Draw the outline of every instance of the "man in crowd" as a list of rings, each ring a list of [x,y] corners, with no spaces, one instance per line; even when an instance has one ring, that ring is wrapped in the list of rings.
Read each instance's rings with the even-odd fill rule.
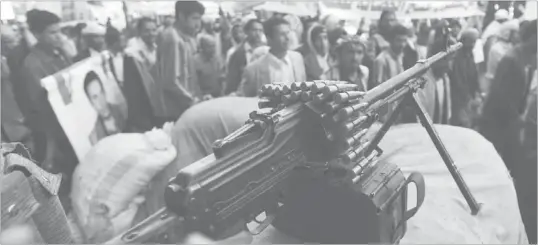
[[[522,215],[531,243],[536,243],[536,189],[528,189],[536,187],[536,161],[531,162],[524,158],[528,153],[524,152],[519,136],[525,122],[524,113],[529,94],[532,86],[533,76],[536,72],[537,46],[536,20],[521,26],[521,43],[508,51],[500,62],[491,85],[490,93],[484,106],[483,113],[479,127],[480,131],[495,147],[503,159],[508,169],[514,178],[520,201]]]
[[[82,37],[86,45],[86,49],[78,52],[80,53],[72,59],[75,62],[77,62],[93,56],[98,56],[101,52],[105,50],[106,46],[105,38],[104,37],[106,32],[106,28],[95,22],[88,22],[86,26],[82,31]]]
[[[359,85],[359,90],[363,91],[367,91],[369,88],[368,80],[369,76],[369,70],[366,66],[362,65],[363,59],[366,55],[366,45],[362,42],[358,36],[346,36],[340,40],[338,45],[336,48],[336,62],[331,64],[330,70],[327,73],[327,79],[346,81]]]
[[[1,130],[2,136],[1,138],[2,142],[21,142],[32,151],[34,150],[31,132],[25,124],[25,119],[15,98],[15,95],[12,89],[12,83],[17,81],[12,80],[12,78],[5,54],[13,50],[17,43],[16,33],[8,26],[2,24],[0,33],[1,37],[2,53],[0,80],[1,80],[1,103],[2,107],[1,114]]]
[[[375,51],[376,56],[380,54],[383,50],[388,49],[390,45],[389,36],[391,35],[391,31],[394,26],[398,24],[398,21],[396,17],[396,12],[389,10],[384,10],[381,14],[377,26],[377,33],[373,35],[375,46],[376,53]]]
[[[502,24],[500,27],[496,42],[492,46],[488,55],[487,68],[485,76],[484,82],[481,86],[482,91],[487,94],[488,92],[490,83],[494,78],[499,62],[510,49],[519,42],[519,27],[520,23],[516,20],[512,20]]]
[[[126,44],[125,38],[122,33],[119,32],[115,27],[109,26],[106,31],[105,36],[106,45],[110,53],[110,70],[113,76],[115,81],[121,89],[124,85],[124,51]]]
[[[477,111],[476,110],[477,101],[480,95],[478,69],[474,57],[473,50],[479,35],[478,30],[470,27],[462,32],[460,40],[464,46],[456,53],[454,60],[454,64],[452,72],[452,99],[453,103],[452,124],[458,126],[473,128]]]
[[[245,69],[241,83],[238,90],[238,95],[242,96],[251,97],[257,96],[259,91],[264,84],[278,83],[287,84],[306,81],[306,75],[303,57],[299,52],[289,50],[290,40],[289,36],[291,32],[290,24],[286,20],[279,18],[271,18],[264,23],[263,29],[270,48],[269,52],[252,63],[248,65]]]
[[[326,73],[330,70],[329,59],[329,44],[328,39],[327,32],[325,27],[318,24],[315,24],[305,31],[306,33],[304,42],[307,48],[304,52],[305,70],[309,81],[324,79],[326,79]]]
[[[244,31],[246,34],[246,39],[244,43],[242,43],[232,55],[229,62],[227,72],[226,81],[225,94],[229,94],[237,91],[242,78],[245,67],[253,61],[252,56],[255,50],[260,47],[264,46],[263,41],[264,29],[262,24],[259,20],[255,19],[251,19],[246,23],[244,27]]]
[[[138,36],[133,38],[129,40],[126,51],[127,55],[128,54],[146,66],[150,71],[156,62],[156,48],[157,26],[156,22],[152,19],[147,17],[143,17],[139,19],[137,24]]]
[[[200,52],[196,53],[195,62],[196,70],[201,90],[204,95],[204,99],[209,99],[213,97],[215,98],[221,96],[222,92],[222,87],[224,76],[224,65],[220,56],[215,52],[216,48],[216,41],[213,36],[206,35],[202,34],[199,39],[200,41]]]
[[[397,24],[391,28],[390,32],[386,34],[387,40],[390,44],[389,48],[382,51],[377,57],[374,62],[374,66],[373,73],[374,78],[378,83],[382,83],[399,74],[404,71],[403,62],[403,51],[407,44],[408,34],[408,30],[403,25]],[[382,119],[384,120],[388,119],[388,115],[395,109],[395,104],[390,106],[383,114]]]
[[[68,67],[73,63],[66,57],[61,48],[62,44],[60,25],[61,19],[54,14],[46,11],[38,11],[28,24],[31,31],[38,41],[32,49],[24,61],[22,78],[19,82],[24,83],[28,108],[26,118],[29,126],[33,133],[36,150],[35,159],[41,163],[44,169],[50,172],[55,173],[61,172],[66,174],[64,180],[64,187],[68,187],[69,183],[68,178],[74,168],[77,159],[73,149],[56,118],[48,99],[46,90],[41,85],[41,79],[55,73]],[[62,200],[62,203],[67,210],[66,200]]]
[[[242,25],[239,23],[237,23],[232,26],[231,31],[233,46],[227,51],[226,58],[226,66],[228,67],[231,57],[235,52],[242,44],[244,42],[245,36]]]
[[[481,36],[481,40],[482,40],[484,44],[483,51],[486,56],[485,55],[486,62],[488,57],[487,56],[492,45],[494,43],[498,33],[500,29],[501,24],[509,20],[509,14],[507,10],[503,9],[500,9],[495,12],[495,20],[488,24]]]
[[[175,5],[176,19],[174,28],[168,28],[163,31],[161,42],[157,46],[156,81],[162,89],[162,96],[165,111],[163,117],[167,120],[175,120],[189,107],[201,99],[201,93],[199,84],[196,75],[194,58],[197,51],[196,33],[201,29],[201,19],[205,11],[205,7],[199,1],[177,1]]]

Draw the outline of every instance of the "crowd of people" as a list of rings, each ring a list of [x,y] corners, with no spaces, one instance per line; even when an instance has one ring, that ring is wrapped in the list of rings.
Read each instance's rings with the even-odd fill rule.
[[[49,103],[45,89],[40,84],[40,80],[107,49],[111,55],[111,70],[128,102],[128,119],[135,122],[113,122],[105,125],[106,135],[124,132],[142,132],[171,121],[177,121],[188,108],[204,101],[226,96],[258,97],[261,86],[272,83],[286,83],[319,80],[341,80],[356,84],[366,91],[412,67],[416,62],[442,51],[449,45],[461,42],[464,46],[452,56],[433,65],[424,76],[429,82],[418,94],[429,115],[435,124],[446,124],[474,129],[481,133],[494,144],[514,178],[529,239],[536,237],[536,22],[510,18],[505,10],[496,11],[495,19],[482,31],[454,19],[401,23],[393,11],[383,11],[378,21],[370,26],[368,32],[347,33],[343,28],[328,29],[319,16],[301,19],[304,32],[299,36],[282,14],[276,14],[268,19],[255,18],[245,21],[222,14],[217,21],[204,18],[205,7],[198,1],[177,1],[175,8],[175,18],[166,18],[162,24],[151,18],[142,17],[124,30],[118,30],[109,23],[105,26],[90,22],[69,28],[61,28],[61,19],[55,14],[41,10],[32,10],[27,13],[27,22],[16,26],[2,25],[2,142],[22,142],[31,150],[34,159],[48,172],[64,174],[66,192],[70,176],[77,163],[77,158]],[[135,80],[153,84],[153,92],[145,95],[149,105],[141,105],[141,97],[131,83]],[[417,123],[415,115],[404,111],[396,123]],[[477,59],[477,41],[482,42],[483,60]],[[70,209],[66,195],[61,197],[65,210]],[[296,35],[300,45],[294,45],[292,35]],[[105,111],[101,116],[106,117],[113,112]],[[92,88],[88,81],[88,95]]]

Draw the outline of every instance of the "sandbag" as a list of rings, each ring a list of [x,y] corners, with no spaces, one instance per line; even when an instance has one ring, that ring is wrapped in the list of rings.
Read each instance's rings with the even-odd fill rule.
[[[176,156],[176,151],[169,136],[164,130],[155,129],[144,134],[134,133],[117,134],[103,139],[96,144],[85,156],[77,167],[74,173],[71,194],[71,199],[73,206],[73,214],[79,227],[82,231],[85,243],[99,243],[109,239],[130,227],[140,204],[144,202],[143,193],[152,178],[169,164]]]

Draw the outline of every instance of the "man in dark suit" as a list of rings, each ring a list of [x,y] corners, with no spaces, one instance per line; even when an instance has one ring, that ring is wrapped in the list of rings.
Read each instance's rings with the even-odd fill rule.
[[[245,24],[244,31],[247,37],[244,43],[240,45],[238,49],[233,53],[230,59],[228,66],[228,72],[226,77],[225,88],[225,94],[229,94],[237,91],[242,78],[244,68],[252,61],[254,50],[264,45],[262,41],[264,33],[263,32],[263,25],[259,20],[255,19],[251,19]]]

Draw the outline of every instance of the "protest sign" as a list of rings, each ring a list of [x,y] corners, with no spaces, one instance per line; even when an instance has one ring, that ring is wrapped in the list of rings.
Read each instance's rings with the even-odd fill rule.
[[[79,62],[72,66],[55,74],[42,79],[41,83],[48,93],[48,98],[57,118],[79,159],[83,158],[93,145],[103,138],[109,135],[122,132],[125,126],[127,115],[127,104],[121,89],[110,70],[110,56],[109,52],[104,52],[99,56],[94,56]]]

